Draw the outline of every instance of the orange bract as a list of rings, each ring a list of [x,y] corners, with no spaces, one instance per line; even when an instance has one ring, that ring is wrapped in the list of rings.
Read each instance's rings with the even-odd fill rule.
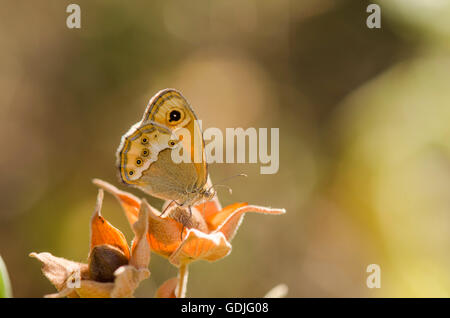
[[[125,237],[122,232],[110,224],[100,213],[101,202],[103,199],[103,192],[100,192],[98,197],[97,208],[91,220],[91,239],[90,248],[91,250],[96,246],[107,244],[116,247],[122,251],[129,260],[130,256],[130,251]]]
[[[96,208],[91,220],[91,238],[89,264],[78,263],[46,253],[31,253],[30,256],[37,258],[42,264],[42,270],[44,274],[57,289],[59,293],[48,295],[46,297],[80,297],[84,298],[113,297],[131,297],[141,281],[149,277],[150,273],[147,268],[150,260],[150,249],[146,237],[148,230],[148,211],[146,206],[138,207],[132,226],[135,236],[132,246],[131,251],[122,232],[110,224],[100,213],[103,197],[103,190],[99,189]],[[116,256],[120,256],[122,261],[118,264]],[[112,277],[104,280],[97,277]],[[93,252],[98,250],[98,254]]]
[[[175,277],[168,280],[161,285],[158,289],[155,295],[156,298],[176,298],[175,291],[178,284],[179,278]]]
[[[152,250],[157,253],[169,258],[170,263],[178,267],[188,264],[193,261],[202,259],[209,261],[214,261],[224,257],[230,253],[231,249],[230,242],[237,230],[245,213],[252,212],[277,215],[286,213],[284,209],[276,209],[239,203],[232,204],[222,209],[217,197],[208,202],[192,207],[192,215],[186,207],[173,206],[168,208],[167,212],[162,216],[158,210],[152,207],[144,200],[140,200],[128,193],[120,190],[105,181],[95,179],[94,183],[115,196],[122,206],[129,221],[134,220],[140,207],[145,206],[149,212],[149,228],[147,237]]]

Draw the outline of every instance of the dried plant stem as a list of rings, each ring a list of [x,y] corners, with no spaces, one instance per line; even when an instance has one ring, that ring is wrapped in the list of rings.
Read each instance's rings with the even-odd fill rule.
[[[186,294],[186,290],[188,277],[188,265],[186,264],[182,264],[179,268],[178,281],[178,285],[176,289],[176,297],[179,298],[185,298]]]

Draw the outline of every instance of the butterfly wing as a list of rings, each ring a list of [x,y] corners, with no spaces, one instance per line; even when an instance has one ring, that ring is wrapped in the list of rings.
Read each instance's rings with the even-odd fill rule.
[[[190,135],[190,140],[182,140],[183,151],[188,151],[197,174],[196,188],[200,189],[206,184],[208,176],[206,157],[204,148],[205,148],[202,132],[197,117],[185,97],[177,90],[170,88],[159,91],[150,101],[142,118],[143,121],[150,120],[167,127],[179,137],[181,127],[187,129]]]
[[[117,158],[121,180],[125,183],[139,188],[145,192],[157,197],[168,200],[175,200],[182,203],[186,200],[186,191],[202,189],[206,184],[208,175],[204,149],[204,143],[201,130],[196,117],[186,99],[177,91],[173,89],[166,89],[158,93],[150,100],[141,122],[136,124],[122,137],[122,141],[117,152]],[[171,157],[171,150],[181,146],[191,156],[191,163],[174,163]],[[183,127],[189,132],[188,138],[180,138]]]
[[[120,177],[123,182],[132,185],[140,186],[143,172],[149,168],[151,164],[157,161],[159,152],[168,148],[175,148],[177,141],[177,137],[173,135],[169,129],[159,124],[148,121],[149,122],[140,123],[133,125],[127,133],[122,136],[122,140],[117,152],[117,158],[119,169]]]
[[[175,200],[179,205],[189,200],[189,192],[195,185],[197,178],[197,172],[193,164],[187,163],[174,163],[171,157],[171,149],[164,149],[159,153],[158,160],[151,164],[148,170],[144,171],[140,188],[146,192],[151,194],[156,197],[166,200]]]

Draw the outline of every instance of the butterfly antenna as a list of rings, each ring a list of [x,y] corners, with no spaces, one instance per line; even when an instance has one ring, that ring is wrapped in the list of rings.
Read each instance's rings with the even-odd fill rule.
[[[247,177],[247,175],[243,173],[242,173],[228,177],[225,178],[218,182],[223,182],[236,177]]]
[[[215,188],[219,187],[223,187],[227,188],[230,194],[232,194],[232,188],[230,186],[222,184],[218,184],[214,186]]]

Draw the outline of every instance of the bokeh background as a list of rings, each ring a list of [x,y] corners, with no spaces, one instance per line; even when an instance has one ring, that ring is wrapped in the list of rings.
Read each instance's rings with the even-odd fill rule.
[[[247,215],[233,242],[233,253],[217,263],[198,262],[191,265],[188,287],[189,297],[261,297],[278,283],[287,284],[290,297],[449,297],[450,287],[450,2],[445,0],[377,0],[381,7],[382,29],[367,29],[366,24],[368,1],[340,0],[297,1],[293,0],[143,1],[76,1],[81,7],[82,29],[66,28],[68,1],[1,1],[0,20],[0,252],[10,272],[14,297],[40,297],[55,290],[41,274],[40,264],[27,253],[47,251],[73,260],[86,261],[89,244],[89,222],[95,203],[97,190],[90,179],[101,178],[123,188],[116,179],[115,152],[122,134],[141,117],[149,98],[161,88],[174,87],[184,92],[206,127],[280,127],[280,170],[275,175],[259,175],[259,164],[215,164],[210,167],[213,181],[244,171],[249,178],[229,180],[233,195],[224,190],[218,192],[223,205],[239,201],[288,209],[285,216]],[[137,297],[152,297],[157,287],[177,272],[166,260],[156,255],[150,260],[151,278],[141,283]],[[131,239],[133,235],[117,202],[107,194],[103,210],[105,217]],[[373,263],[381,265],[381,289],[368,289],[366,267]],[[147,197],[158,208],[163,202]],[[130,189],[135,195],[145,195]]]

